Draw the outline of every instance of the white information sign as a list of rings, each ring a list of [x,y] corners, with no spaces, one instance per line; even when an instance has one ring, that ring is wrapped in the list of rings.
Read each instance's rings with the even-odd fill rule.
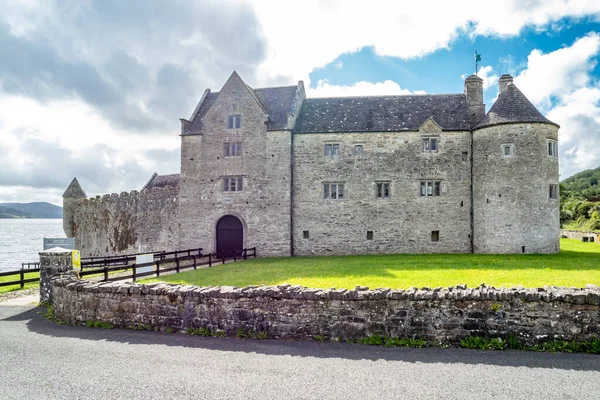
[[[136,265],[142,264],[153,263],[154,259],[153,254],[142,254],[136,256]],[[150,272],[154,270],[154,265],[150,265],[148,266],[136,268],[136,272],[139,273]]]

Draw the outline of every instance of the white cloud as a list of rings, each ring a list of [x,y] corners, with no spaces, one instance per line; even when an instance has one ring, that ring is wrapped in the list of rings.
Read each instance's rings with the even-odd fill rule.
[[[426,93],[422,91],[412,92],[406,89],[402,89],[397,83],[390,80],[375,83],[363,81],[346,86],[331,85],[327,80],[321,80],[317,82],[316,88],[307,88],[307,97],[335,97],[358,96],[391,95],[422,94]]]
[[[545,54],[538,50],[532,51],[528,57],[527,68],[516,76],[515,83],[532,102],[546,108],[550,106],[552,98],[568,95],[578,88],[584,87],[590,83],[591,79],[590,73],[596,64],[595,56],[600,52],[600,35],[596,33],[591,33],[573,42],[571,46],[562,48],[553,52]]]
[[[591,74],[600,53],[600,35],[591,33],[577,40],[570,46],[545,54],[538,50],[532,51],[528,58],[527,68],[516,76],[515,85],[552,121],[558,123],[561,127],[559,131],[559,148],[561,160],[560,168],[561,180],[584,169],[595,168],[600,165],[600,107],[600,84]]]
[[[268,41],[268,56],[261,66],[261,72],[257,75],[267,82],[286,73],[290,83],[302,78],[307,82],[309,72],[333,61],[342,54],[356,51],[366,46],[373,46],[379,55],[407,58],[421,57],[438,49],[450,47],[451,41],[460,34],[505,36],[516,35],[526,26],[533,26],[543,31],[547,25],[564,17],[580,17],[586,15],[600,16],[600,3],[596,0],[548,0],[531,2],[518,0],[495,2],[476,0],[449,1],[427,0],[408,2],[381,0],[370,0],[367,7],[363,0],[306,0],[299,2],[256,0],[253,3]]]

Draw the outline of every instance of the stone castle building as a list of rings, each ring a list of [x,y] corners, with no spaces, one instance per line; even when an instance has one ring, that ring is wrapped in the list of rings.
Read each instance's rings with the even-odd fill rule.
[[[153,176],[142,190],[88,198],[75,178],[64,195],[64,233],[74,238],[83,255],[102,255],[203,247],[204,252],[231,253],[256,246],[259,256],[409,253],[544,253],[559,251],[558,157],[557,152],[558,125],[545,118],[513,83],[512,77],[504,74],[499,81],[499,97],[486,115],[482,79],[474,75],[465,79],[464,93],[450,94],[323,98],[306,98],[302,81],[295,86],[252,89],[234,72],[219,93],[206,90],[189,120],[181,119],[181,174]]]

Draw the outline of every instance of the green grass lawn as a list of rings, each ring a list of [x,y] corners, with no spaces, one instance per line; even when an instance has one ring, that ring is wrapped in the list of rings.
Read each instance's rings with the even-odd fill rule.
[[[465,283],[474,288],[482,283],[497,287],[522,285],[526,287],[541,287],[546,285],[582,287],[589,283],[600,285],[600,245],[596,243],[585,243],[570,239],[561,239],[561,252],[557,254],[537,255],[533,254],[521,255],[444,254],[440,255],[378,255],[276,258],[260,258],[146,280],[142,282],[156,282],[160,281],[203,286],[223,286],[274,285],[286,283],[318,288],[353,288],[358,285],[374,288],[383,287],[395,288],[451,286]]]
[[[15,285],[7,286],[0,287],[0,293],[10,292],[11,291],[20,290],[20,284]],[[10,276],[0,277],[0,282],[7,282],[18,281],[20,278],[20,274]],[[27,269],[24,276],[25,279],[35,278],[39,278],[39,272],[27,272]],[[23,288],[26,289],[39,286],[39,282],[34,282],[32,283],[26,283]]]

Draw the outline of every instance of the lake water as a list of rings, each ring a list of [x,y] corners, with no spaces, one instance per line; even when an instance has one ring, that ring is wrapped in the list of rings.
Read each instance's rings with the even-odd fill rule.
[[[21,262],[32,262],[39,261],[39,252],[43,250],[43,238],[64,238],[65,236],[62,225],[62,219],[0,219],[0,271],[21,269]]]

